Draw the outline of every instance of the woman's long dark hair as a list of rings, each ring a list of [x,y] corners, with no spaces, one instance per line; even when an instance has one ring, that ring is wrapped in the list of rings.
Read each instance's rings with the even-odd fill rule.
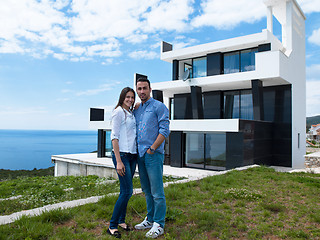
[[[134,101],[135,99],[135,92],[132,88],[128,87],[124,87],[126,88],[123,88],[120,94],[118,103],[117,104],[115,108],[119,107],[117,106],[122,106],[123,103],[128,92],[132,92],[134,95]],[[130,110],[133,110],[133,106],[132,107],[131,105]]]

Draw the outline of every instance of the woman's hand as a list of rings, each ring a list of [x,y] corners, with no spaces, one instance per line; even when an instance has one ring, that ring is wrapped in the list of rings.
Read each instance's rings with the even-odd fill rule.
[[[117,161],[117,169],[116,167],[117,172],[120,176],[124,176],[125,174],[125,167],[122,161],[120,160],[121,161]]]

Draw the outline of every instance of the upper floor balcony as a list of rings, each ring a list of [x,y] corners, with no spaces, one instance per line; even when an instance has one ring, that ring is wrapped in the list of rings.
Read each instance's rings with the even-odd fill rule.
[[[173,74],[172,75],[172,81],[157,83],[152,84],[153,89],[162,90],[165,97],[172,97],[173,94],[190,92],[190,86],[197,86],[201,87],[203,91],[227,90],[251,88],[251,80],[258,79],[262,81],[264,86],[269,86],[286,84],[290,83],[288,75],[289,70],[287,64],[288,58],[285,54],[285,49],[280,41],[271,33],[267,30],[264,30],[260,33],[254,34],[200,45],[176,50],[170,50],[170,45],[163,43],[162,48],[161,59],[172,63]]]

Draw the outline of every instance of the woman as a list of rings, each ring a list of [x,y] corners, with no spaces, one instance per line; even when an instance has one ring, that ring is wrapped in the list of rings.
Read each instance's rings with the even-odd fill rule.
[[[126,87],[121,91],[118,103],[113,111],[111,123],[112,126],[111,137],[113,149],[112,155],[112,159],[120,181],[120,193],[117,201],[114,207],[113,213],[107,233],[117,238],[121,238],[121,235],[118,230],[118,226],[129,232],[131,229],[125,222],[126,211],[128,202],[133,192],[133,188],[132,179],[135,172],[137,160],[136,139],[136,125],[135,118],[132,111],[135,100],[135,93],[133,89]]]

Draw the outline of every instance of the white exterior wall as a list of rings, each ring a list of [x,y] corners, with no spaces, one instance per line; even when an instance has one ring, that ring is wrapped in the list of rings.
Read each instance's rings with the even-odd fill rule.
[[[292,159],[292,164],[293,168],[304,168],[304,156],[306,153],[306,146],[305,142],[306,136],[306,79],[305,56],[305,27],[304,18],[302,21],[301,16],[296,16],[297,12],[293,3],[287,2],[287,8],[289,8],[287,11],[288,15],[292,17],[292,26],[291,30],[292,34],[292,51],[289,57],[288,71],[289,79],[292,83]],[[300,139],[298,139],[298,134],[300,135]],[[290,8],[293,13],[291,15]],[[297,146],[299,141],[299,147]]]

